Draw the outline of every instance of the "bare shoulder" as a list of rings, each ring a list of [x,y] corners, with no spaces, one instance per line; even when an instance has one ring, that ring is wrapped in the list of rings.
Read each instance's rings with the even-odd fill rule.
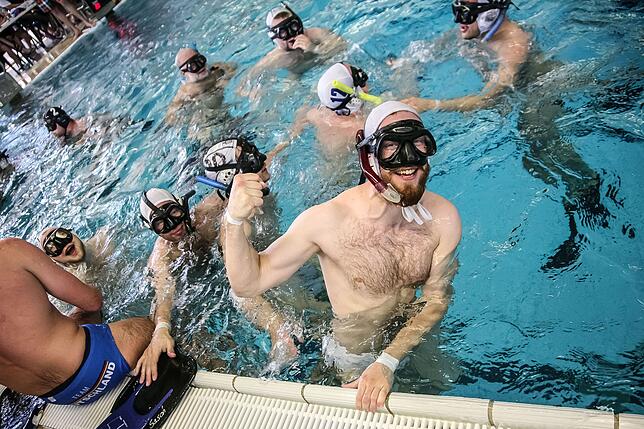
[[[460,241],[462,228],[460,215],[455,205],[445,198],[433,192],[426,192],[422,203],[431,213],[433,220],[431,224],[440,231],[442,241],[445,238],[456,245]]]
[[[8,259],[6,260],[16,261],[17,258],[20,258],[24,255],[30,253],[34,251],[39,251],[36,247],[24,240],[13,237],[8,238],[0,239],[0,253],[2,259]]]
[[[311,39],[322,39],[329,36],[329,35],[333,33],[329,30],[324,28],[314,27],[312,28],[307,28],[305,31],[305,35]]]

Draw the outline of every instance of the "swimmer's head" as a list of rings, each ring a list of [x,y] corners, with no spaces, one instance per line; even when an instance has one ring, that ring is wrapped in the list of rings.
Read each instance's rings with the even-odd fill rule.
[[[474,39],[488,32],[492,28],[502,9],[506,9],[512,1],[504,0],[482,0],[474,1],[454,0],[452,4],[452,10],[455,22],[459,24],[460,33],[462,38],[466,40]]]
[[[86,253],[84,244],[80,238],[70,230],[60,227],[49,227],[42,231],[39,238],[39,244],[42,250],[55,261],[64,264],[76,264],[84,261]]]
[[[408,105],[395,101],[388,101],[376,107],[369,115],[366,121],[364,131],[360,131],[357,136],[357,145],[360,156],[368,155],[368,166],[361,157],[361,167],[365,175],[374,186],[390,201],[403,206],[413,206],[419,202],[425,190],[425,186],[429,172],[429,157],[435,154],[436,150],[435,140],[431,134],[424,126],[417,111]],[[399,196],[399,201],[388,198],[386,192],[381,189],[391,186]]]
[[[72,120],[70,116],[63,110],[61,106],[56,106],[48,109],[43,116],[43,120],[47,128],[54,136],[59,137],[65,137],[67,133],[67,129],[69,125]]]
[[[318,96],[322,105],[332,110],[339,115],[348,115],[359,112],[362,107],[363,103],[357,96],[358,91],[368,92],[368,86],[367,84],[368,76],[363,70],[346,63],[336,63],[324,72],[318,81],[317,90]],[[334,86],[334,80],[352,89],[355,94],[348,94]]]
[[[209,74],[209,70],[206,58],[195,49],[188,47],[184,47],[179,50],[175,58],[175,65],[179,70],[183,78],[187,82],[197,82],[206,78]]]
[[[297,36],[304,33],[304,27],[301,18],[286,4],[282,2],[282,6],[273,9],[266,15],[266,24],[269,36],[277,45],[281,49],[288,51],[293,50],[293,45]]]
[[[223,196],[220,192],[221,198],[228,198],[230,193],[234,176],[239,173],[257,173],[262,181],[268,182],[270,178],[270,174],[267,169],[266,164],[266,155],[260,152],[255,145],[249,142],[244,137],[238,137],[221,141],[210,147],[204,156],[203,161],[206,176],[210,179],[215,180],[228,187]]]
[[[171,242],[178,242],[188,235],[192,230],[188,200],[194,194],[193,190],[179,199],[165,189],[153,188],[141,194],[140,203],[140,216],[145,226],[150,229],[162,238]]]

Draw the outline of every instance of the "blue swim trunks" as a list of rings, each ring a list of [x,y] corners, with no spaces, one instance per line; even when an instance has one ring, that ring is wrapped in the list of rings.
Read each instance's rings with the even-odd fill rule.
[[[130,371],[130,367],[116,346],[110,329],[107,324],[89,324],[82,326],[85,332],[86,341],[85,350],[82,363],[75,373],[66,381],[51,391],[41,396],[41,398],[51,403],[63,405],[74,404],[78,405],[91,403],[119,384]]]

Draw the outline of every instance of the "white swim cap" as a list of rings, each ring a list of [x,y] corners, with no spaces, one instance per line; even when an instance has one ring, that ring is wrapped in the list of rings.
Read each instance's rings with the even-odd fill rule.
[[[349,95],[333,87],[333,81],[336,80],[349,87],[355,89],[351,73],[345,65],[341,63],[336,63],[324,72],[318,81],[317,90],[318,96],[322,105],[331,109],[334,109],[341,105],[342,103]]]
[[[289,14],[289,16],[293,14],[286,7],[282,6],[278,7],[274,8],[270,11],[268,13],[266,17],[266,26],[269,28],[273,27],[272,26],[272,22],[275,16],[285,12]]]
[[[164,203],[170,201],[177,202],[176,198],[173,194],[166,190],[157,188],[152,188],[145,192],[145,195],[149,201],[149,202],[158,207]],[[143,218],[149,222],[150,222],[150,217],[153,211],[151,207],[148,206],[144,200],[143,196],[141,196],[140,201],[140,213]]]
[[[420,118],[420,116],[417,111],[408,105],[398,101],[386,101],[373,109],[366,120],[364,129],[365,139],[371,137],[377,130],[386,117],[397,112],[407,111],[412,113]]]
[[[486,11],[479,14],[476,20],[478,25],[480,33],[486,33],[489,31],[499,15],[501,9],[491,9],[493,10]],[[489,3],[489,0],[479,0],[478,3]]]
[[[206,170],[205,175],[210,179],[215,180],[225,185],[230,185],[237,171],[237,161],[236,150],[238,143],[238,139],[229,139],[217,143],[208,149],[203,158],[203,165]],[[228,165],[232,167],[220,169],[220,168]]]

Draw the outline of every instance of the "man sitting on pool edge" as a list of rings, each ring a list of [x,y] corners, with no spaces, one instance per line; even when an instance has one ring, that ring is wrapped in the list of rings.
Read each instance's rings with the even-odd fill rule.
[[[0,338],[0,383],[18,392],[40,396],[48,402],[59,404],[84,404],[92,402],[119,384],[133,367],[151,337],[153,326],[148,318],[133,318],[107,324],[99,324],[102,296],[98,290],[85,284],[58,266],[38,248],[20,239],[10,238],[0,240],[0,265],[4,270],[0,282],[0,327],[2,331]],[[48,293],[76,307],[69,316],[62,315],[48,299]]]
[[[451,298],[451,283],[457,267],[455,252],[461,237],[461,225],[458,211],[447,199],[425,190],[429,167],[428,159],[436,150],[434,139],[424,127],[416,111],[407,105],[394,101],[383,103],[370,113],[357,146],[362,170],[369,182],[353,187],[328,202],[312,207],[298,216],[285,234],[260,253],[255,251],[243,231],[243,219],[249,218],[263,204],[262,189],[266,184],[255,174],[240,174],[235,177],[225,219],[227,257],[225,263],[231,286],[238,296],[249,297],[256,296],[288,279],[312,256],[317,254],[331,305],[335,315],[330,350],[334,356],[326,356],[349,381],[356,374],[359,378],[343,386],[357,388],[356,407],[371,411],[383,406],[393,382],[393,373],[399,363],[445,315]],[[387,346],[382,335],[394,316],[405,314],[413,301],[412,315]],[[414,302],[416,290],[422,284],[422,296]],[[373,352],[382,352],[375,362]],[[347,357],[348,365],[340,359]]]

